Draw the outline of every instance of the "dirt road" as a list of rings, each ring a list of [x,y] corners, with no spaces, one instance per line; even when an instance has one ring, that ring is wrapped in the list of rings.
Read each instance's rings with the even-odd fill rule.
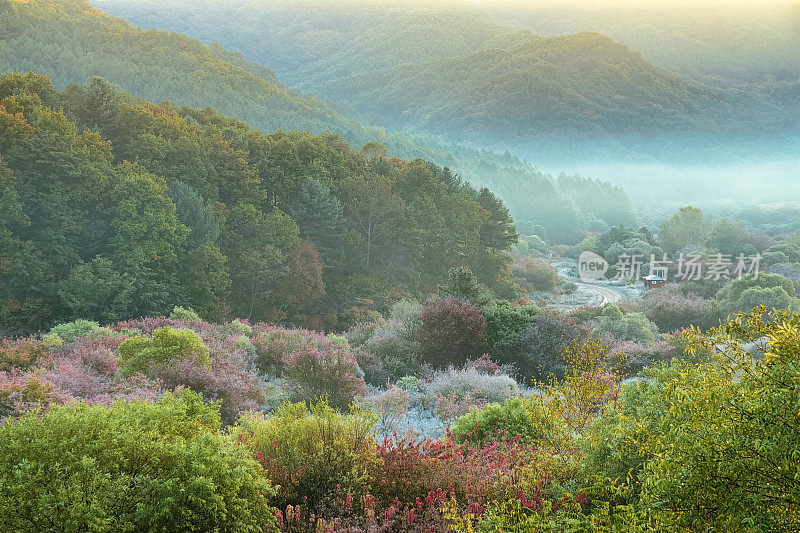
[[[635,300],[640,298],[644,289],[639,285],[623,285],[607,281],[584,282],[577,277],[575,261],[554,261],[552,264],[559,274],[567,278],[577,286],[576,290],[570,294],[561,296],[550,305],[561,312],[568,312],[580,306],[600,306],[610,303],[616,303],[622,300]]]

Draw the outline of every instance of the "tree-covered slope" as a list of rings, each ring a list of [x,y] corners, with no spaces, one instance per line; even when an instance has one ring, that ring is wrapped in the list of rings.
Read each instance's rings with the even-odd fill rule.
[[[464,55],[479,48],[498,35],[510,31],[507,26],[494,23],[481,16],[457,10],[442,11],[419,8],[392,14],[390,20],[368,27],[348,43],[343,43],[338,51],[291,72],[282,73],[286,81],[292,85],[309,87],[323,84],[327,81],[350,76],[354,72],[363,72]]]
[[[167,2],[155,0],[94,0],[95,4],[138,25],[184,32],[207,42],[218,41],[228,48],[242,51],[249,59],[270,65],[282,75],[290,74],[318,61],[330,58],[348,47],[357,54],[355,44],[382,28],[393,28],[402,32],[411,11],[443,12],[480,15],[484,21],[471,24],[472,28],[499,25],[528,30],[545,37],[591,32],[603,33],[641,53],[647,60],[659,66],[687,73],[744,75],[750,79],[760,76],[796,77],[800,71],[800,58],[796,52],[800,43],[800,6],[795,2],[781,0],[697,2],[686,0],[654,0],[646,2],[587,2],[583,0],[508,0],[475,3],[462,0],[383,0],[379,2],[360,0],[175,0]],[[459,32],[470,29],[463,25],[450,34],[438,40],[440,50],[448,51],[454,42],[462,42]],[[447,22],[432,23],[429,16],[428,27],[447,27]],[[399,40],[400,49],[409,43]],[[431,59],[423,56],[414,60]]]
[[[232,314],[250,319],[344,325],[371,312],[371,304],[384,310],[403,295],[431,294],[452,267],[470,267],[489,287],[506,280],[507,252],[517,235],[505,204],[486,189],[473,189],[447,170],[421,160],[386,159],[385,148],[376,144],[357,152],[332,133],[319,136],[298,132],[265,134],[209,109],[156,105],[133,97],[96,78],[85,86],[72,85],[59,93],[48,78],[31,73],[0,76],[0,330],[14,334],[45,329],[60,320],[79,318],[117,320],[165,313],[175,305],[189,305],[210,318]]]
[[[727,95],[647,63],[640,55],[602,35],[589,33],[543,39],[527,32],[517,32],[483,44],[481,49],[462,56],[369,71],[316,84],[315,91],[331,98],[343,98],[365,112],[390,113],[392,118],[405,124],[421,124],[438,133],[448,132],[468,138],[487,134],[506,139],[544,135],[620,135],[666,133],[677,131],[704,133],[718,132],[729,126],[734,110],[741,111],[738,95]]]
[[[715,74],[748,80],[775,78],[796,80],[800,74],[800,3],[783,0],[732,1],[651,0],[646,2],[587,2],[583,0],[544,1],[536,2],[487,2],[470,6],[470,10],[504,23],[549,36],[578,33],[591,30],[607,35],[642,53],[645,58],[657,65],[687,73]]]
[[[763,136],[781,134],[771,150],[781,152],[787,136],[797,133],[798,85],[789,80],[764,79],[746,86],[703,75],[672,72],[649,62],[636,51],[597,33],[589,12],[598,13],[599,28],[610,17],[607,11],[569,7],[510,4],[471,6],[465,2],[369,2],[362,0],[288,2],[181,0],[165,5],[148,0],[104,0],[98,4],[141,25],[184,31],[242,52],[247,58],[275,68],[282,80],[329,100],[347,102],[374,124],[428,132],[480,146],[508,149],[514,153],[556,166],[574,161],[573,151],[586,160],[630,160],[701,159],[707,153],[725,161],[743,153],[764,154]],[[655,29],[659,11],[655,7],[631,21],[649,28],[658,42],[674,37],[674,50],[691,51],[699,57],[714,52],[714,27],[707,12],[698,27],[682,32],[679,21],[689,19],[686,10],[676,10],[666,29]],[[571,34],[545,38],[516,28],[538,22],[552,34],[558,20]],[[780,51],[786,48],[781,29],[764,34]],[[741,23],[739,15],[733,23],[723,16],[723,42]],[[616,20],[623,20],[637,9],[628,6]],[[771,72],[779,72],[782,64],[776,56]],[[705,30],[704,41],[692,36]],[[728,47],[728,62],[737,62]]]
[[[477,187],[486,186],[511,201],[515,216],[543,226],[552,237],[562,238],[586,228],[589,213],[577,208],[572,196],[562,193],[556,180],[517,158],[448,142],[432,136],[409,136],[386,132],[343,117],[326,104],[277,83],[274,73],[216,45],[205,45],[183,35],[154,30],[142,30],[91,7],[86,0],[36,0],[32,1],[0,0],[0,71],[33,70],[52,77],[56,86],[62,88],[71,83],[83,83],[93,76],[99,76],[138,97],[157,102],[166,100],[198,108],[212,107],[263,131],[300,130],[320,134],[330,130],[357,147],[376,140],[388,147],[389,155],[409,160],[422,158],[452,169]],[[607,192],[622,199],[604,212],[614,214],[606,219],[609,224],[630,221],[634,214],[625,193],[617,195],[618,189],[605,185]]]
[[[351,124],[322,102],[279,84],[271,70],[245,61],[239,54],[229,53],[219,46],[210,47],[186,36],[155,30],[145,31],[107,15],[83,0],[1,0],[0,12],[0,71],[31,70],[51,76],[56,86],[62,88],[71,83],[81,83],[97,75],[139,96],[155,102],[171,100],[183,105],[211,106],[225,113],[248,121],[267,131],[279,129],[298,129],[319,132],[329,129],[339,131],[357,130],[357,125]]]

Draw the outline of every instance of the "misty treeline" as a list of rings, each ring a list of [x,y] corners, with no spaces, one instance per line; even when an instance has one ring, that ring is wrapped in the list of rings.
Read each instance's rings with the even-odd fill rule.
[[[269,136],[210,110],[158,106],[136,99],[97,78],[84,87],[71,86],[60,94],[45,76],[13,74],[0,77],[0,117],[2,121],[3,220],[2,321],[8,333],[24,334],[75,317],[112,321],[134,316],[163,314],[177,304],[191,306],[212,320],[231,313],[245,318],[299,323],[312,319],[336,327],[341,315],[369,313],[371,304],[382,311],[400,296],[431,293],[452,266],[471,267],[482,282],[492,287],[507,276],[507,251],[518,237],[504,203],[486,189],[476,190],[448,171],[426,162],[388,159],[381,144],[367,145],[358,153],[336,136],[278,132]]]

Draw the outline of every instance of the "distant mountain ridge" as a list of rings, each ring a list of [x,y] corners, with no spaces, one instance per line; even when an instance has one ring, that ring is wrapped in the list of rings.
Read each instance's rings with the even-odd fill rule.
[[[32,70],[51,77],[60,90],[72,83],[84,83],[94,76],[99,76],[140,98],[156,102],[169,101],[196,108],[210,107],[268,133],[277,130],[300,130],[320,134],[328,131],[340,134],[343,139],[357,148],[368,142],[380,142],[388,148],[389,155],[409,160],[420,158],[450,168],[477,187],[487,186],[506,199],[515,217],[544,227],[554,234],[575,233],[602,219],[609,224],[632,221],[635,213],[623,189],[589,179],[594,195],[599,190],[609,198],[606,205],[596,207],[590,212],[578,206],[587,204],[571,188],[561,189],[557,180],[516,157],[444,141],[431,135],[402,135],[366,125],[340,114],[330,105],[314,97],[278,83],[275,73],[217,45],[205,45],[184,35],[157,30],[143,30],[94,8],[85,0],[0,0],[0,72]]]
[[[194,39],[158,30],[142,30],[92,7],[87,0],[1,0],[0,5],[0,67],[5,71],[19,69],[47,73],[61,89],[71,83],[82,83],[95,74],[139,96],[155,102],[181,97],[180,104],[214,107],[224,113],[257,122],[265,129],[323,129],[351,130],[356,128],[323,102],[280,84],[272,70],[244,59],[241,54],[230,52],[219,46],[206,46]],[[252,103],[247,116],[243,116],[241,105],[243,98]]]
[[[594,31],[545,38],[520,28],[535,25],[534,10],[502,10],[501,6],[471,7],[465,2],[446,2],[432,6],[419,2],[316,1],[178,0],[167,5],[149,0],[104,0],[99,4],[142,25],[181,30],[241,51],[249,58],[274,68],[283,81],[331,101],[347,103],[373,124],[434,134],[471,145],[504,150],[556,167],[568,162],[574,145],[588,161],[621,160],[663,161],[663,157],[698,158],[710,154],[723,161],[744,153],[761,154],[790,145],[800,132],[800,83],[766,81],[750,86],[725,82],[711,76],[690,76],[651,64],[639,52]],[[683,50],[690,46],[690,36],[675,36]],[[591,28],[585,16],[576,8],[576,19]],[[555,28],[556,20],[546,20],[543,27]],[[545,12],[555,19],[558,7]]]
[[[585,33],[561,37],[543,38],[520,30],[484,44],[479,50],[460,56],[359,73],[313,85],[316,93],[332,99],[344,99],[371,116],[381,112],[390,113],[391,118],[405,124],[423,124],[436,133],[463,132],[466,137],[489,134],[501,138],[534,137],[551,134],[614,135],[662,133],[687,130],[702,133],[718,133],[726,127],[725,119],[741,108],[741,95],[724,93],[647,63],[639,54],[601,34]]]

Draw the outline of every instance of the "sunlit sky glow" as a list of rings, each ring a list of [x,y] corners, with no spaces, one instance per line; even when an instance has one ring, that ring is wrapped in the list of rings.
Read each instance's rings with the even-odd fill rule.
[[[462,0],[474,4],[505,5],[527,5],[531,6],[552,5],[573,5],[587,7],[610,5],[622,5],[634,7],[665,7],[679,5],[683,6],[690,5],[733,5],[800,4],[800,0]]]

